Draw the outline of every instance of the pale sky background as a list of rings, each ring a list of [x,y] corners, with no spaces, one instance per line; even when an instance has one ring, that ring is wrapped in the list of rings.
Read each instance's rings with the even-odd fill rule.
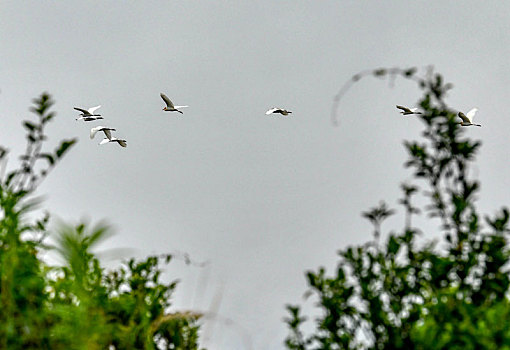
[[[314,301],[301,299],[306,290],[305,271],[322,265],[333,271],[337,262],[336,250],[371,239],[371,227],[359,214],[383,200],[400,211],[383,225],[386,230],[402,228],[404,219],[398,203],[400,182],[410,179],[410,172],[402,167],[406,154],[401,141],[419,136],[421,123],[398,114],[395,104],[414,105],[421,95],[413,83],[398,78],[392,89],[386,81],[367,78],[354,85],[340,104],[340,127],[333,127],[329,120],[333,96],[349,77],[362,70],[380,67],[433,66],[455,85],[447,100],[450,106],[465,112],[476,105],[481,128],[469,128],[466,132],[484,142],[472,175],[483,181],[479,204],[481,211],[492,214],[510,199],[510,124],[508,118],[510,91],[510,1],[270,1],[26,1],[3,1],[0,5],[0,144],[10,147],[14,156],[25,149],[21,121],[28,117],[31,100],[47,90],[54,98],[57,117],[48,128],[51,149],[62,138],[79,137],[79,141],[38,190],[47,197],[44,206],[60,219],[74,223],[85,217],[95,222],[105,219],[115,227],[116,234],[100,248],[130,248],[122,257],[181,251],[189,253],[194,261],[211,261],[207,267],[188,266],[177,259],[166,268],[168,279],[182,279],[174,298],[175,308],[211,311],[215,304],[219,315],[214,322],[204,321],[202,344],[210,349],[282,349],[287,330],[283,320],[286,303],[304,303],[309,311]],[[128,140],[127,149],[114,144],[98,146],[101,137],[89,140],[89,128],[100,124],[118,128],[117,135]],[[77,122],[74,107],[91,107],[99,104],[105,120],[100,123]],[[177,104],[191,105],[183,114],[163,112],[159,92],[164,92]],[[294,111],[290,118],[263,114],[274,105]]]

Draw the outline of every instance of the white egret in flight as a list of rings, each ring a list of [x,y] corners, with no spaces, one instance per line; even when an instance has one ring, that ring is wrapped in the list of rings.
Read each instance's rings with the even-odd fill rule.
[[[458,112],[458,116],[463,120],[460,123],[461,126],[476,126],[481,127],[481,125],[479,124],[474,124],[473,121],[474,116],[478,110],[477,108],[473,108],[465,114],[462,112]]]
[[[274,107],[274,108],[269,109],[265,114],[267,115],[274,114],[278,113],[281,114],[285,116],[292,113],[291,111],[288,111],[284,109]]]
[[[421,114],[423,113],[419,112],[418,113],[418,108],[408,108],[400,105],[396,105],[396,108],[400,109],[401,111],[400,113],[404,115]]]
[[[185,108],[190,106],[174,106],[174,104],[172,102],[165,94],[161,93],[160,94],[161,98],[163,99],[166,105],[167,106],[162,109],[165,111],[176,111],[182,114],[183,114],[183,112],[177,109],[181,108]]]
[[[81,112],[80,117],[75,120],[77,120],[92,121],[100,119],[105,119],[99,114],[94,114],[94,113],[97,109],[101,107],[101,105],[99,105],[86,110],[81,108],[75,107],[73,108],[76,110]]]
[[[90,137],[92,140],[95,136],[97,132],[103,131],[105,135],[108,139],[111,139],[112,137],[111,135],[111,131],[116,131],[116,129],[103,126],[99,126],[92,128],[90,131]]]
[[[102,140],[99,144],[100,145],[102,145],[111,142],[117,142],[120,146],[125,147],[127,147],[127,141],[122,139],[118,139],[118,138],[113,137],[111,138],[106,138]]]

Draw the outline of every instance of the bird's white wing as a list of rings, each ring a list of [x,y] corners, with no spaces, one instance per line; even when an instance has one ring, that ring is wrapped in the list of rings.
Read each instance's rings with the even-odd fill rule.
[[[410,108],[409,110],[413,113],[417,112],[418,110],[418,108]]]
[[[99,144],[100,145],[106,144],[107,143],[111,141],[110,139],[106,138],[102,140]]]
[[[472,122],[474,117],[478,110],[478,108],[474,108],[472,109],[466,113],[466,117]]]
[[[167,107],[171,108],[175,108],[172,102],[171,101],[165,94],[161,93],[160,94],[161,98],[163,99],[167,106]]]
[[[460,113],[459,111],[458,116],[464,121],[462,122],[470,123],[472,122],[468,119],[470,118],[467,118],[465,114],[461,112]]]
[[[81,108],[75,107],[74,108],[74,109],[79,111],[85,114],[86,114],[90,113],[86,110]]]
[[[88,112],[91,114],[93,114],[95,110],[96,110],[102,106],[100,105],[93,107],[88,109]]]
[[[279,109],[277,108],[272,108],[268,110],[268,112],[267,110],[265,114],[268,115],[273,113]]]
[[[93,139],[98,131],[102,129],[104,127],[102,126],[96,126],[98,127],[91,128],[90,133],[90,138]]]
[[[396,105],[396,109],[397,108],[403,111],[408,113],[412,112],[412,110],[406,107],[400,105]]]
[[[110,130],[108,129],[103,129],[103,131],[106,136],[110,141],[112,137]]]
[[[190,107],[188,105],[185,105],[181,106],[175,106],[173,107],[177,109],[180,108],[185,108]]]

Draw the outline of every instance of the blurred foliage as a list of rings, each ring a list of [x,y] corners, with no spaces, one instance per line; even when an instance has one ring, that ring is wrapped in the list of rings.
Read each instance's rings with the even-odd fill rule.
[[[287,305],[289,334],[285,342],[287,349],[510,349],[510,329],[507,324],[510,315],[509,288],[508,210],[504,208],[494,216],[480,216],[474,204],[481,184],[469,177],[470,168],[481,142],[471,140],[456,119],[457,112],[449,108],[444,101],[445,94],[452,86],[431,70],[423,77],[416,77],[417,69],[405,69],[379,69],[356,74],[346,87],[368,74],[377,77],[398,76],[415,81],[424,92],[419,104],[423,114],[411,116],[424,123],[423,141],[404,142],[409,157],[405,165],[413,171],[414,183],[402,185],[403,197],[400,201],[405,211],[405,227],[399,232],[390,232],[384,239],[379,238],[381,222],[394,212],[383,203],[362,215],[374,224],[375,231],[374,240],[359,246],[351,246],[339,251],[340,259],[336,271],[330,276],[322,267],[306,274],[310,289],[306,294],[316,296],[320,316],[315,317],[315,327],[311,334],[306,334],[301,330],[308,317],[303,315],[299,306]],[[434,240],[418,239],[422,231],[412,226],[412,217],[424,213],[439,220],[438,231]],[[413,206],[412,197],[421,192],[429,201],[424,209]],[[335,100],[335,108],[346,89],[345,85]],[[424,191],[419,190],[418,183],[425,187]]]
[[[55,245],[47,244],[49,214],[33,221],[33,210],[40,202],[31,196],[38,185],[77,140],[63,140],[53,152],[43,152],[42,147],[45,140],[44,127],[56,115],[49,110],[53,102],[47,93],[34,101],[35,106],[31,109],[37,117],[36,121],[24,121],[23,125],[27,132],[27,148],[17,169],[7,172],[7,148],[0,148],[0,241],[0,349],[198,349],[198,320],[201,315],[193,312],[170,312],[170,299],[176,287],[177,281],[166,283],[161,281],[161,263],[170,263],[171,255],[151,256],[143,260],[130,259],[114,269],[106,270],[90,250],[109,234],[109,228],[105,224],[90,228],[83,224],[75,226],[62,225],[55,236]],[[41,255],[51,250],[58,251],[64,262],[63,266],[51,266],[42,259]]]

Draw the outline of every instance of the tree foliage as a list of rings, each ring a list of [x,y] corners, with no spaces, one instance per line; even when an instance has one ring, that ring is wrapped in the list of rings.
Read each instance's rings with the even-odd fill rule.
[[[334,108],[338,108],[338,100],[352,83],[367,75],[379,77],[400,76],[416,81],[424,93],[419,103],[423,113],[415,117],[424,124],[423,140],[404,142],[409,157],[405,165],[413,172],[414,182],[402,186],[403,198],[399,201],[405,210],[406,224],[400,232],[392,232],[379,240],[381,222],[393,212],[384,203],[362,214],[373,223],[375,230],[374,240],[358,246],[351,246],[339,251],[339,264],[334,274],[328,275],[323,267],[306,274],[311,293],[317,297],[320,316],[316,317],[314,331],[306,336],[301,329],[306,319],[299,306],[287,305],[289,334],[285,343],[289,349],[510,349],[510,329],[507,324],[510,315],[508,262],[510,257],[508,246],[508,227],[509,211],[505,208],[492,217],[479,214],[475,205],[480,186],[478,181],[470,177],[470,167],[480,146],[480,142],[471,140],[456,119],[457,113],[444,102],[445,93],[453,86],[444,82],[442,76],[431,71],[424,77],[417,77],[415,68],[407,69],[380,69],[356,75],[338,94]],[[434,240],[419,239],[419,234],[424,231],[412,226],[412,217],[422,212],[439,220],[439,232]],[[428,198],[429,204],[421,210],[412,205],[412,197],[419,192]],[[425,187],[422,192],[417,184]]]
[[[27,132],[27,146],[18,168],[6,172],[8,149],[0,148],[1,175],[0,186],[0,349],[198,349],[198,321],[200,314],[192,312],[172,312],[170,300],[178,282],[162,283],[160,263],[170,263],[171,255],[151,256],[141,260],[130,259],[116,268],[107,270],[90,250],[109,233],[108,226],[102,224],[91,228],[82,223],[76,226],[64,225],[50,235],[56,238],[53,245],[49,244],[48,213],[39,219],[33,220],[32,210],[41,202],[32,196],[38,185],[75,143],[75,139],[63,140],[53,152],[42,150],[46,138],[44,128],[56,113],[49,111],[53,102],[47,93],[35,100],[32,110],[36,116],[36,121],[24,121],[23,125]],[[41,255],[51,250],[58,251],[64,262],[63,266],[51,266],[42,259]]]

